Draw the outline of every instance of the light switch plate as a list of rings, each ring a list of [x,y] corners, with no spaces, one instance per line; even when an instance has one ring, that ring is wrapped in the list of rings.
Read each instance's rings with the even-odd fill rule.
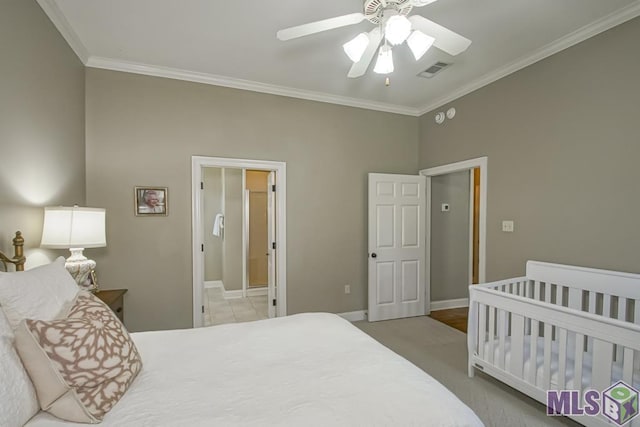
[[[502,231],[505,232],[514,232],[514,221],[512,220],[503,220],[502,223]]]

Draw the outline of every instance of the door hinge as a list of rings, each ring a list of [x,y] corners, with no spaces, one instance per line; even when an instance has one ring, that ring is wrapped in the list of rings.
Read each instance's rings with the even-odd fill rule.
[[[201,182],[201,189],[204,189],[204,184],[205,183]]]
[[[276,247],[276,242],[273,242],[272,245],[272,249],[274,249],[275,251]]]
[[[273,299],[272,301],[272,305],[275,306],[276,306],[276,299]]]
[[[204,252],[204,244],[201,244],[201,252]]]
[[[274,183],[272,186],[272,192],[276,192],[276,186]]]
[[[201,307],[201,311],[204,315],[204,305],[202,305]]]

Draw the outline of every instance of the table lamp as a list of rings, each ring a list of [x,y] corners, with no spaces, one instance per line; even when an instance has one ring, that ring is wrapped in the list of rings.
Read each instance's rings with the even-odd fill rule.
[[[89,274],[94,270],[96,265],[95,261],[86,258],[82,253],[85,248],[106,247],[105,218],[105,209],[73,206],[74,207],[45,207],[43,231],[41,247],[56,249],[70,249],[71,255],[66,261],[65,267],[80,286],[87,287]]]

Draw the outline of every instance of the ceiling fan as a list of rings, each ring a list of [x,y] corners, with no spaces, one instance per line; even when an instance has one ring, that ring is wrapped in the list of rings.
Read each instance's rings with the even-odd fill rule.
[[[420,59],[432,45],[453,56],[463,53],[471,44],[470,40],[442,26],[419,15],[408,16],[414,7],[425,6],[437,0],[365,0],[363,13],[355,13],[292,27],[278,31],[277,38],[283,41],[289,40],[337,28],[358,24],[365,19],[378,26],[368,33],[362,33],[343,45],[344,51],[354,63],[347,76],[355,79],[365,74],[377,50],[378,57],[373,71],[380,74],[388,74],[394,71],[392,55],[392,47],[401,44],[406,41],[416,60]]]

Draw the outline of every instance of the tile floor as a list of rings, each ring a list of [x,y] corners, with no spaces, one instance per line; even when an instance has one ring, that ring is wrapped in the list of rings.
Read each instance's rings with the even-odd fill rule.
[[[205,293],[204,304],[205,308],[204,319],[204,325],[208,326],[231,323],[237,323],[264,319],[268,318],[267,296],[251,296],[246,298],[224,299],[222,289],[218,288],[205,288]]]

